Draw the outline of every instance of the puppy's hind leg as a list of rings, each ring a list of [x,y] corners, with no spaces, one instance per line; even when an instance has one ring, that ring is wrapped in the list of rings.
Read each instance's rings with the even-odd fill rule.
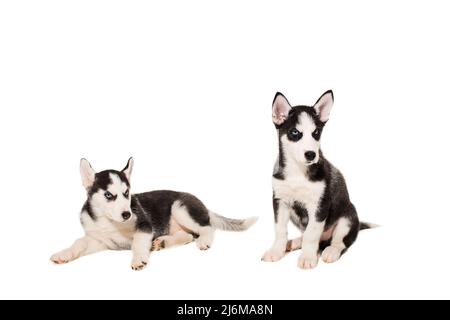
[[[330,245],[323,250],[322,255],[322,260],[327,263],[332,263],[337,261],[341,256],[350,246],[356,239],[357,234],[359,229],[359,223],[356,219],[356,222],[349,220],[346,216],[339,219],[333,232]]]
[[[51,256],[50,260],[56,264],[64,264],[70,262],[83,256],[95,253],[107,249],[107,246],[101,242],[89,236],[86,236],[77,240],[76,240],[72,246],[57,253]]]
[[[198,238],[195,240],[197,245],[200,250],[206,250],[210,248],[213,241],[215,229],[211,226],[210,221],[209,213],[206,207],[196,198],[190,195],[185,195],[183,201],[179,200],[175,201],[172,207],[172,214],[175,220],[184,228],[191,231],[196,234],[198,234]]]
[[[193,235],[182,230],[180,230],[171,235],[160,236],[153,241],[153,245],[152,249],[155,251],[159,251],[158,250],[170,248],[175,246],[187,244],[193,241],[194,239]]]
[[[208,226],[206,227],[200,227],[199,231],[198,232],[199,236],[196,240],[197,247],[201,250],[207,250],[211,247],[214,237],[214,231],[215,231],[213,227]]]

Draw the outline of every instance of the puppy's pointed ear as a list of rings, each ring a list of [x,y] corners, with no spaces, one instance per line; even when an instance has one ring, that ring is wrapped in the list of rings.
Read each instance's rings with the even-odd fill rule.
[[[325,122],[327,122],[334,102],[334,96],[332,91],[328,90],[320,97],[316,103],[315,102],[314,108],[316,112],[319,117],[320,121]]]
[[[278,126],[282,124],[287,118],[292,107],[286,98],[282,93],[278,92],[277,92],[275,96],[273,101],[272,112],[272,119],[275,125]]]
[[[125,168],[121,171],[124,173],[128,180],[130,180],[130,178],[132,171],[134,163],[134,159],[131,157],[130,157]]]
[[[87,160],[83,158],[80,162],[80,172],[83,186],[87,189],[91,188],[94,183],[95,179],[95,172],[88,161]]]

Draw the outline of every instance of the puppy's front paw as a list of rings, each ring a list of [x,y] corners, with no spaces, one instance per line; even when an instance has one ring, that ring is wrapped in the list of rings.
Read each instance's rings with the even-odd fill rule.
[[[54,263],[57,264],[64,264],[72,261],[76,259],[75,255],[74,254],[71,250],[67,249],[62,251],[61,251],[51,256],[50,260]]]
[[[341,249],[331,246],[329,246],[323,251],[322,256],[322,260],[326,263],[331,263],[335,262],[340,259],[341,253]]]
[[[316,267],[318,263],[318,257],[314,255],[306,255],[302,254],[299,259],[298,262],[298,267],[305,270],[312,269]]]
[[[273,250],[268,250],[263,256],[261,260],[267,262],[274,262],[278,261],[282,259],[284,255],[284,253],[275,251]]]
[[[138,256],[135,257],[134,256],[131,264],[131,268],[136,271],[138,271],[142,270],[147,266],[148,262],[148,257]]]

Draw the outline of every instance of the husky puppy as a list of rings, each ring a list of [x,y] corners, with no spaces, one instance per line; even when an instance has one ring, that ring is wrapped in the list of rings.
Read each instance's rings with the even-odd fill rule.
[[[131,266],[133,270],[141,270],[147,265],[153,241],[154,250],[185,244],[195,241],[200,250],[208,250],[211,246],[215,230],[242,231],[248,229],[257,219],[251,218],[242,220],[226,218],[208,210],[202,202],[191,194],[165,190],[148,192],[139,194],[131,194],[130,187],[130,178],[133,167],[133,160],[131,157],[123,171],[108,170],[96,173],[86,159],[81,160],[80,169],[82,182],[87,192],[87,199],[82,208],[80,219],[85,232],[85,236],[75,241],[71,247],[55,254],[50,258],[54,263],[59,264],[67,263],[83,256],[104,250],[126,250],[131,249],[133,256]]]
[[[278,133],[279,147],[279,153],[273,173],[273,206],[275,218],[275,240],[272,246],[264,255],[261,260],[271,262],[280,260],[286,252],[302,248],[302,252],[297,265],[303,269],[315,268],[318,263],[318,257],[321,252],[324,262],[331,263],[337,261],[340,257],[352,244],[356,240],[359,230],[377,226],[359,222],[356,210],[350,200],[345,181],[343,176],[323,155],[320,148],[320,140],[322,131],[329,117],[334,100],[333,91],[326,91],[312,107],[306,106],[298,106],[292,107],[283,94],[276,93],[272,107],[272,118]],[[287,226],[289,220],[303,232],[303,237],[288,241]]]

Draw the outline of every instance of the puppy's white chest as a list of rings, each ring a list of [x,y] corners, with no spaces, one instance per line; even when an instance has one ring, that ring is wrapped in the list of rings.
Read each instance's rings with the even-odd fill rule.
[[[325,186],[325,183],[321,181],[317,182],[312,182],[303,176],[296,176],[298,177],[281,180],[274,178],[272,184],[275,197],[288,204],[291,205],[295,202],[301,203],[309,211],[307,212],[315,211],[323,194]]]
[[[82,214],[81,218],[84,229],[86,234],[98,240],[107,245],[108,248],[112,250],[127,250],[131,249],[131,244],[133,239],[134,231],[134,222],[132,221],[126,223],[120,224],[112,221],[106,218],[99,218],[95,221],[90,218],[87,214]]]

